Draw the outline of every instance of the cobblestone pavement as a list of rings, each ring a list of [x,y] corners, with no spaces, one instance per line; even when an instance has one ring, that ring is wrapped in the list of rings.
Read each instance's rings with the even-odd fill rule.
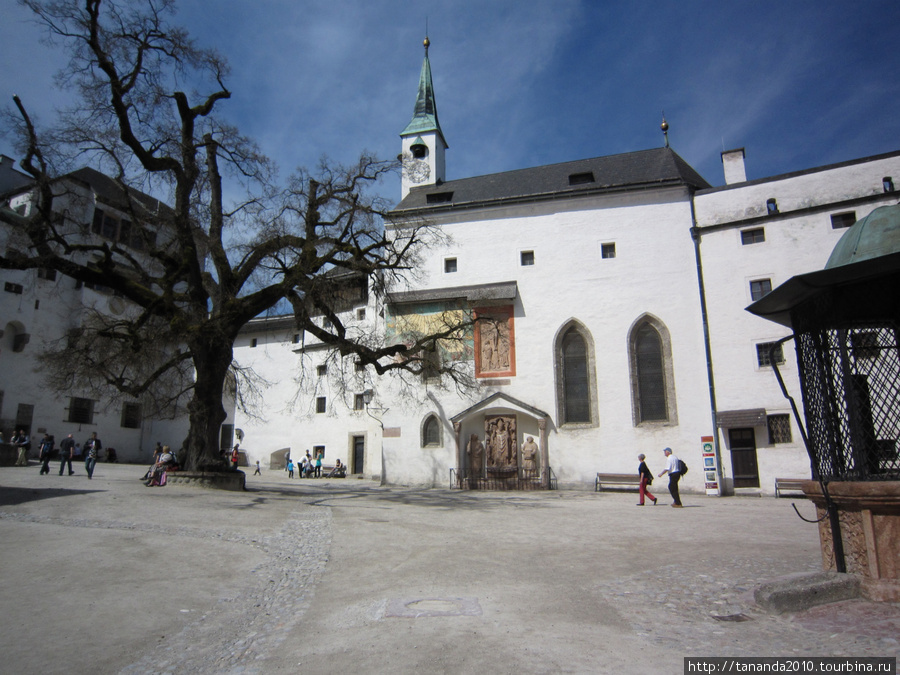
[[[761,611],[752,601],[752,588],[781,575],[821,569],[815,532],[794,515],[787,500],[687,497],[688,509],[634,508],[634,496],[626,493],[464,493],[442,490],[383,489],[367,481],[290,481],[277,470],[250,482],[246,493],[230,493],[179,486],[148,490],[135,480],[139,467],[101,465],[93,481],[37,476],[37,469],[0,468],[0,559],[6,584],[0,607],[11,633],[21,636],[4,650],[4,667],[18,673],[224,673],[341,672],[354,668],[368,673],[445,672],[681,672],[682,656],[900,656],[900,606],[854,600],[778,617]],[[90,626],[91,640],[65,626]],[[404,602],[423,610],[405,616]]]

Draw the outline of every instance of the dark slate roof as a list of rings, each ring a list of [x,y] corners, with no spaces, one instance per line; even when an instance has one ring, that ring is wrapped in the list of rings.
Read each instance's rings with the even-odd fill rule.
[[[505,282],[422,290],[388,293],[388,302],[393,305],[415,303],[462,299],[472,302],[495,300],[511,300],[517,297],[517,281]]]
[[[711,187],[694,169],[670,148],[658,148],[648,150],[574,161],[451,181],[412,189],[394,211],[397,215],[418,210],[443,210],[463,207],[549,199],[643,189],[675,185],[683,185],[698,189]]]
[[[15,160],[4,155],[0,155],[0,196],[18,191],[22,188],[30,185],[32,181],[31,177],[15,169]]]
[[[118,182],[105,174],[89,167],[84,167],[69,173],[66,177],[82,182],[91,187],[97,197],[98,201],[105,203],[121,210],[127,210],[129,203],[123,190]],[[127,188],[134,206],[144,208],[150,214],[154,215],[171,213],[171,207],[153,197],[133,188]]]

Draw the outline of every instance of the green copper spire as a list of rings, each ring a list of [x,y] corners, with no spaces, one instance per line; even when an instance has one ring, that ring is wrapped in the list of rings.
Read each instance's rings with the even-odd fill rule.
[[[419,81],[417,98],[413,118],[401,135],[403,136],[425,132],[437,132],[443,141],[443,134],[439,124],[435,99],[430,63],[428,56],[428,49],[431,41],[426,37],[424,41],[425,55]]]

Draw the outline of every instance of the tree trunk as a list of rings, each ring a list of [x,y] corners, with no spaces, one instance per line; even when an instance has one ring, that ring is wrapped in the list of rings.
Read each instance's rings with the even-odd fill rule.
[[[232,347],[233,341],[227,337],[198,341],[190,346],[196,371],[193,396],[188,405],[190,428],[183,448],[184,468],[191,471],[222,471],[228,467],[228,459],[222,455],[220,445],[220,431],[222,423],[228,418],[222,402],[227,374],[233,358]]]

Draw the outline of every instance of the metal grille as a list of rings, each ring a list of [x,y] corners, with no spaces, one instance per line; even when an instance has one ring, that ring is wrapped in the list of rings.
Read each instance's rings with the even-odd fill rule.
[[[859,481],[900,480],[900,457],[897,450],[900,437],[900,331],[896,322],[884,321],[802,332],[796,338],[809,440],[813,461],[814,478],[826,480]]]
[[[476,472],[465,469],[450,469],[450,489],[486,490],[497,490],[501,491],[514,490],[542,490],[540,471],[520,471],[513,467],[500,469],[489,469]],[[551,478],[550,489],[554,489],[554,481],[551,470]]]

